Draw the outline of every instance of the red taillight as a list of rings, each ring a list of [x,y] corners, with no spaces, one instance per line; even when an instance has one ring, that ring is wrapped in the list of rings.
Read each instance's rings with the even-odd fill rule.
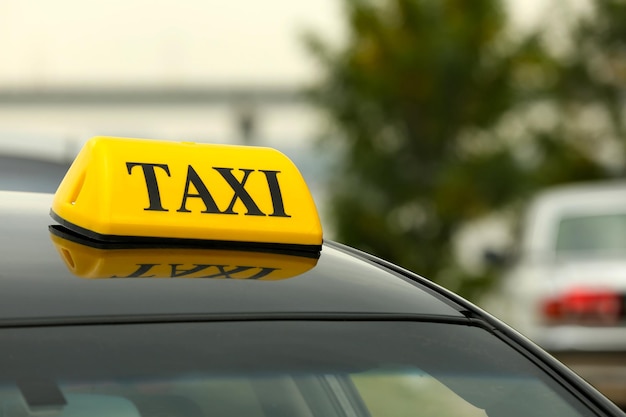
[[[616,323],[619,319],[622,313],[622,296],[615,291],[579,288],[573,289],[559,296],[545,300],[542,306],[542,312],[544,318],[548,324],[560,324],[609,325]]]

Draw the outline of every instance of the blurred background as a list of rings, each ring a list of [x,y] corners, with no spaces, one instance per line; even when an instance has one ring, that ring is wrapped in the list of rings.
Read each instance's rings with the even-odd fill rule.
[[[103,2],[20,0],[1,0],[0,6],[0,159],[0,188],[26,188],[38,191],[54,191],[66,168],[86,140],[91,136],[103,135],[275,146],[300,163],[315,189],[324,171],[324,157],[318,158],[313,143],[320,130],[320,114],[302,94],[302,88],[319,78],[320,69],[302,41],[305,32],[310,30],[340,42],[344,32],[340,4],[333,0],[323,0],[310,4],[285,0],[270,0],[266,2],[199,0],[115,0]],[[27,158],[19,161],[17,168],[14,157]]]
[[[5,0],[0,1],[0,188],[53,192],[83,142],[94,135],[103,135],[275,146],[292,158],[301,167],[322,211],[326,235],[388,258],[475,299],[493,282],[493,273],[483,261],[484,248],[499,249],[512,243],[511,227],[525,201],[539,188],[563,182],[621,176],[623,156],[620,85],[626,66],[620,27],[622,2],[559,1],[555,2],[481,0],[466,4],[459,1],[362,1],[320,0],[312,3],[271,0],[261,2],[202,0],[112,0],[108,2]]]
[[[318,0],[310,3],[285,0],[110,0],[102,3],[73,0],[0,0],[0,189],[53,192],[82,144],[91,136],[102,135],[271,146],[285,152],[301,168],[321,211],[326,236],[371,252],[417,272],[487,307],[551,350],[610,351],[626,357],[626,212],[624,112],[626,69],[626,2],[618,0],[521,1],[509,0]],[[626,360],[622,359],[613,378],[626,382]],[[582,339],[607,341],[601,345],[583,346]],[[626,397],[626,387],[614,388]]]

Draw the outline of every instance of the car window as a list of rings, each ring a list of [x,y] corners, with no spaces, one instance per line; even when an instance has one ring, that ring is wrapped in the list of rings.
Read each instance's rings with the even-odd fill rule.
[[[437,379],[424,372],[414,371],[409,373],[377,373],[353,376],[354,381],[370,412],[373,417],[380,417],[391,415],[399,417],[422,416],[474,416],[478,417],[486,416],[485,411],[466,401]]]
[[[6,417],[24,417],[36,414],[70,417],[86,415],[107,417],[246,416],[358,417],[407,416],[584,416],[593,414],[560,383],[492,334],[479,327],[446,323],[395,322],[260,321],[246,322],[146,324],[4,329],[0,333],[0,403]]]
[[[556,251],[558,255],[577,254],[585,253],[591,255],[595,254],[599,255],[622,254],[626,251],[626,213],[620,213],[616,214],[612,214],[577,216],[564,217],[559,223],[556,244]]]

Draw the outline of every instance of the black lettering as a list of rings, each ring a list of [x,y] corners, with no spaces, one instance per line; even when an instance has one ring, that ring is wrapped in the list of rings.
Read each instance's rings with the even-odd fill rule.
[[[201,278],[221,278],[234,279],[231,274],[236,274],[247,271],[254,268],[250,266],[237,266],[230,270],[226,270],[227,265],[213,265],[218,269],[219,273],[204,276]]]
[[[264,216],[266,215],[261,211],[248,192],[244,188],[246,182],[250,174],[255,170],[245,169],[241,169],[239,170],[245,173],[240,183],[232,173],[232,168],[221,168],[213,167],[213,169],[217,170],[228,183],[234,192],[234,194],[229,206],[222,214],[238,214],[233,209],[235,204],[238,199],[243,203],[247,210],[245,215]]]
[[[186,183],[181,206],[177,211],[180,212],[192,212],[186,208],[186,203],[188,198],[201,198],[205,206],[205,210],[201,213],[221,213],[216,204],[215,201],[207,188],[191,165],[189,165]],[[193,194],[189,193],[189,187],[192,183],[198,194]]]
[[[143,209],[149,211],[169,211],[163,208],[161,204],[160,194],[157,180],[155,172],[155,168],[161,168],[166,172],[168,176],[171,176],[168,166],[165,164],[153,164],[149,163],[127,162],[126,164],[129,176],[131,175],[132,169],[136,166],[141,166],[146,183],[149,200],[149,207]]]
[[[258,268],[262,269],[256,274],[248,278],[249,279],[253,279],[255,280],[260,279],[264,277],[277,270],[278,270],[278,268],[260,267]]]
[[[244,279],[251,279],[256,280],[265,277],[278,269],[278,268],[243,266],[235,266],[227,270],[228,265],[197,264],[193,264],[193,267],[186,269],[181,268],[185,264],[169,264],[171,269],[170,278],[174,278],[187,277],[205,270],[209,268],[215,267],[219,272],[199,277],[197,278],[208,278],[241,279],[245,277],[238,277],[232,276],[254,269],[260,269],[260,271]],[[160,264],[140,264],[138,269],[130,275],[122,278],[128,278],[135,277],[146,278],[155,277],[155,275],[143,276],[146,273],[153,267]]]
[[[145,274],[153,267],[158,265],[160,264],[136,264],[138,265],[138,269],[129,275],[124,277],[112,276],[112,278],[150,278],[155,277],[155,275],[145,276],[143,275]]]
[[[186,269],[177,268],[183,264],[170,264],[171,269],[171,273],[170,277],[174,278],[184,276],[190,275],[201,271],[207,269],[213,265],[198,264],[194,264],[194,268]]]
[[[281,171],[259,170],[265,174],[268,184],[272,201],[274,212],[268,216],[277,217],[292,217],[286,214],[283,201],[281,190],[278,182],[277,175]]]

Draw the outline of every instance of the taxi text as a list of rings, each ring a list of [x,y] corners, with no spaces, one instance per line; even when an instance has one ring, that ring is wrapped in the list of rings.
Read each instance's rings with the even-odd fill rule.
[[[292,217],[285,212],[283,200],[278,178],[280,171],[272,170],[238,169],[242,174],[239,181],[233,173],[234,168],[222,167],[212,167],[228,185],[232,189],[233,194],[227,207],[221,210],[218,206],[208,187],[194,168],[188,164],[186,178],[181,196],[181,206],[175,211],[183,213],[191,213],[187,206],[187,201],[191,198],[196,198],[201,200],[205,208],[201,213],[222,214],[240,214],[234,210],[236,202],[240,200],[246,210],[245,215],[254,216]],[[135,172],[134,168],[139,167],[146,185],[149,201],[149,206],[143,209],[149,211],[170,211],[170,209],[163,207],[156,170],[161,171],[171,177],[170,170],[168,164],[134,162],[126,162],[127,171],[130,176]],[[269,214],[263,212],[245,187],[250,175],[263,175],[268,187],[269,194],[271,198],[273,212]],[[190,186],[194,187],[197,192],[190,192]]]

